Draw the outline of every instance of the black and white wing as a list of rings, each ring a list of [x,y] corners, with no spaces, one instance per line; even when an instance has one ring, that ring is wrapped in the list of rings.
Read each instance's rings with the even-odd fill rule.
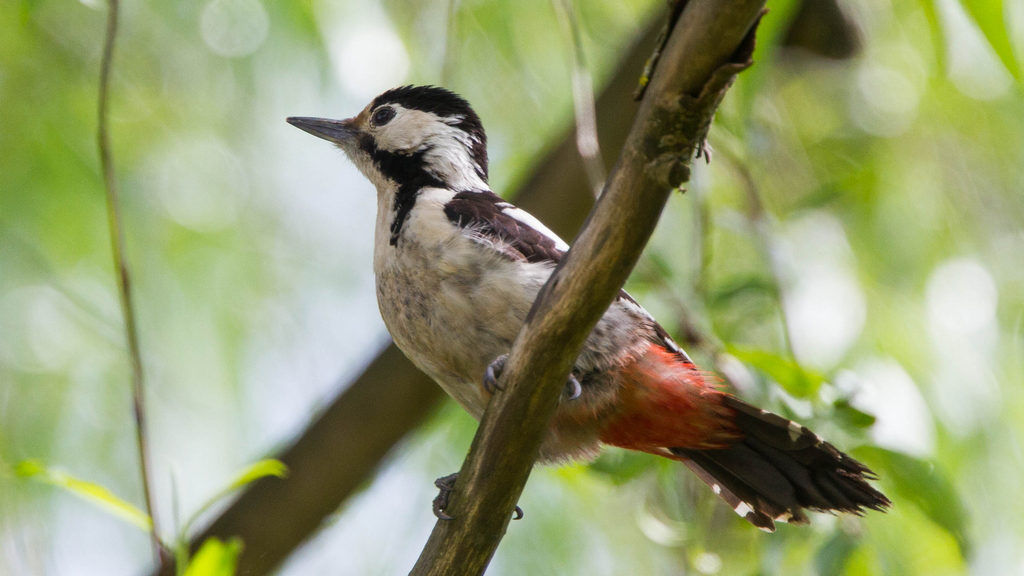
[[[444,211],[450,222],[464,230],[467,236],[502,253],[509,258],[531,262],[548,262],[557,263],[570,247],[537,219],[527,212],[502,199],[491,191],[460,191],[445,205]]]
[[[515,206],[490,191],[467,191],[457,193],[444,207],[445,214],[453,224],[462,228],[467,236],[515,260],[558,263],[569,249],[568,245],[530,213]],[[621,289],[615,305],[631,310],[635,318],[646,327],[645,334],[651,342],[664,348],[678,357],[680,361],[692,364],[692,360],[672,339],[664,328],[658,324],[652,316],[624,290]]]

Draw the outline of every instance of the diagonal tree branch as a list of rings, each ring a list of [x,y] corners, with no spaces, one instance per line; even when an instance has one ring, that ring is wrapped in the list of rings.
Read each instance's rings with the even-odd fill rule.
[[[764,0],[694,0],[687,2],[661,54],[624,149],[604,191],[574,245],[542,289],[512,347],[502,378],[505,392],[495,395],[487,408],[446,510],[454,519],[438,521],[411,575],[482,575],[504,533],[538,453],[566,379],[585,340],[625,282],[655,226],[670,192],[689,179],[689,161],[701,147],[715,110],[737,73],[748,66],[753,49],[753,32],[764,6]]]
[[[366,481],[395,444],[423,422],[443,395],[441,389],[412,365],[393,345],[388,345],[367,367],[290,445],[275,456],[289,467],[288,479],[266,478],[252,484],[202,532],[191,539],[193,550],[212,535],[225,539],[238,535],[246,544],[238,563],[239,575],[261,575],[270,572],[319,527],[321,523]],[[511,195],[519,206],[542,218],[548,225],[566,237],[575,235],[594,201],[576,144],[575,127],[570,127]],[[622,149],[636,108],[632,96],[638,74],[653,45],[660,23],[652,21],[630,48],[596,102],[598,130],[602,138],[602,152],[615,153]],[[153,573],[168,576],[175,573],[172,565]]]

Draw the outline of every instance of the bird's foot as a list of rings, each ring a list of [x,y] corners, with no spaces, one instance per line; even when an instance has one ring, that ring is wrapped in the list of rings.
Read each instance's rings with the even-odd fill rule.
[[[453,517],[445,513],[450,497],[459,474],[458,472],[435,479],[434,485],[439,489],[438,495],[434,499],[432,503],[433,514],[439,519],[444,520],[451,520]]]
[[[506,365],[508,358],[508,354],[504,354],[494,359],[487,367],[483,379],[483,387],[490,395],[505,389],[498,381]],[[571,372],[565,385],[564,395],[569,400],[574,400],[580,397],[582,393],[582,388],[577,378]]]
[[[565,386],[564,394],[567,400],[574,400],[580,397],[582,393],[582,388],[580,382],[571,372]]]
[[[483,379],[483,386],[488,393],[493,394],[497,391],[505,389],[499,384],[498,379],[503,371],[508,359],[508,354],[503,354],[494,359],[487,367]]]
[[[439,491],[432,504],[433,513],[438,519],[445,520],[450,520],[454,518],[445,512],[448,506],[450,497],[459,474],[457,472],[452,474],[438,478],[434,483]],[[518,505],[515,507],[513,519],[518,520],[524,518],[524,512]]]
[[[707,138],[706,132],[703,139],[701,140],[696,152],[695,159],[699,160],[703,157],[706,164],[711,164],[713,150]]]

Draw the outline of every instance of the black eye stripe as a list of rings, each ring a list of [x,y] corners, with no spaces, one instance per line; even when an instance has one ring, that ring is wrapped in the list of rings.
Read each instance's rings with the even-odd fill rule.
[[[374,112],[371,118],[371,123],[375,126],[382,126],[388,123],[397,114],[393,107],[389,106],[382,106]]]

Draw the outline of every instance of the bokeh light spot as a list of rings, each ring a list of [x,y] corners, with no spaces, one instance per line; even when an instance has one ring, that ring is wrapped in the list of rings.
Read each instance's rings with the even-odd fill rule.
[[[965,336],[984,330],[994,322],[998,297],[996,285],[990,273],[976,260],[969,258],[957,258],[941,264],[930,276],[927,283],[926,296],[929,323],[934,335],[940,339],[948,335],[958,335]]]
[[[920,98],[920,93],[916,85],[906,76],[894,68],[877,64],[867,64],[859,70],[856,76],[856,91],[851,111],[854,121],[865,131],[872,134],[888,137],[896,136],[906,131],[915,119]]]
[[[398,85],[404,80],[409,68],[409,59],[402,41],[390,27],[381,25],[370,25],[347,34],[331,46],[337,73],[345,90],[352,95],[362,100],[367,100],[384,90]]]
[[[234,58],[246,56],[256,51],[266,39],[269,27],[269,20],[266,12],[259,0],[210,0],[203,9],[200,18],[200,29],[203,40],[214,53],[225,57]]]
[[[211,232],[220,230],[236,221],[239,201],[248,195],[249,183],[240,161],[221,140],[207,137],[200,137],[193,139],[184,139],[159,152],[147,163],[146,180],[151,185],[168,217],[183,226],[201,232]]]
[[[856,369],[861,379],[853,400],[855,406],[875,416],[877,420],[871,429],[872,441],[883,447],[923,457],[933,455],[935,448],[935,434],[931,413],[925,400],[913,379],[897,361],[886,358],[873,358]]]
[[[838,363],[863,330],[867,308],[866,299],[852,268],[852,257],[843,227],[834,216],[823,211],[815,211],[788,223],[785,232],[784,255],[794,285],[785,291],[785,309],[794,348],[800,360],[819,367],[830,367]]]

